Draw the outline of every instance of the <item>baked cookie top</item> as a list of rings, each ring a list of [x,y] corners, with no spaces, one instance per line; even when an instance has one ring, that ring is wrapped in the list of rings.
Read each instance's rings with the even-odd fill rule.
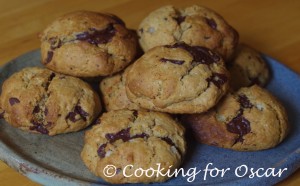
[[[203,46],[213,50],[222,55],[225,60],[230,59],[238,42],[239,37],[237,32],[219,15],[215,12],[207,8],[196,5],[180,9],[174,7],[169,5],[170,6],[165,6],[151,12],[139,25],[138,34],[140,38],[139,41],[144,51],[146,51],[156,46],[165,45],[182,41],[190,45]]]
[[[126,92],[129,99],[143,108],[153,110],[172,113],[196,113],[203,112],[215,105],[226,92],[228,87],[229,74],[224,65],[223,59],[216,53],[204,47],[198,46],[190,46],[184,43],[176,43],[171,45],[160,46],[153,48],[148,51],[132,65],[126,74],[125,83]]]
[[[134,110],[138,110],[142,109],[139,106],[128,99],[125,88],[125,73],[130,67],[129,65],[124,72],[116,74],[115,75],[104,78],[100,83],[100,89],[102,96],[102,100],[103,100],[106,111],[115,110],[125,109]]]
[[[259,52],[249,46],[245,44],[239,44],[239,45],[234,55],[233,60],[228,63],[227,62],[228,69],[232,77],[231,84],[230,82],[231,86],[234,90],[240,89],[238,88],[250,86],[254,84],[256,84],[260,86],[265,86],[270,78],[270,71],[265,60],[264,60]]]
[[[0,101],[0,106],[4,112],[3,118],[13,126],[31,132],[52,135],[77,131],[88,126],[96,117],[101,112],[101,107],[98,95],[93,90],[88,84],[77,78],[72,77],[53,72],[46,69],[35,67],[28,67],[12,75],[3,83]]]
[[[158,162],[165,171],[169,169],[173,171],[181,165],[186,149],[186,145],[184,137],[184,128],[167,114],[155,112],[123,110],[118,110],[105,113],[99,118],[98,123],[90,130],[85,133],[85,141],[81,156],[86,166],[96,175],[111,183],[139,183],[162,182],[170,178],[166,176],[156,176],[156,174],[148,177],[145,174],[140,177],[133,176],[129,177],[124,176],[133,174],[136,169],[141,168],[145,169],[156,168]],[[117,173],[112,177],[106,177],[103,172],[106,165],[115,165]],[[131,169],[125,167],[128,165],[133,165]]]
[[[284,108],[279,101],[266,90],[254,84],[253,86],[239,89],[237,92],[228,94],[225,98],[221,100],[219,104],[207,113],[190,115],[183,116],[183,123],[189,124],[193,130],[196,138],[199,142],[220,147],[244,151],[253,151],[271,148],[277,145],[286,137],[289,128],[287,114]]]
[[[114,15],[88,11],[75,11],[58,18],[45,29],[41,35],[41,46],[42,62],[46,67],[58,72],[78,77],[87,77],[104,76],[112,74],[121,70],[127,66],[135,57],[137,48],[137,38],[134,32],[127,29],[124,23],[121,19]]]

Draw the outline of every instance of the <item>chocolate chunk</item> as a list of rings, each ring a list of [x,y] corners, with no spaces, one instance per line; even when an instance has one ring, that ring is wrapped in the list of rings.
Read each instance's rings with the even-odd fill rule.
[[[54,55],[53,51],[48,51],[47,56],[45,63],[46,64],[50,63],[53,57],[53,53]]]
[[[5,111],[4,111],[0,113],[0,119],[3,119],[4,117]]]
[[[130,139],[139,138],[149,138],[149,135],[145,133],[140,133],[142,134],[137,134],[131,137]]]
[[[109,133],[105,135],[106,139],[109,140],[110,143],[112,143],[120,139],[121,139],[125,142],[129,140],[130,140],[130,128],[126,128],[128,129],[124,129],[114,134],[115,133]]]
[[[161,140],[165,141],[167,143],[171,146],[175,146],[175,145],[172,140],[168,137],[162,137]]]
[[[76,39],[81,41],[85,41],[89,43],[97,46],[99,44],[105,44],[111,41],[116,32],[115,27],[114,29],[113,24],[109,24],[105,29],[101,30],[96,30],[95,28],[91,28],[90,27],[89,32],[84,32],[76,35]]]
[[[133,115],[136,119],[138,116],[138,111],[136,110],[133,111]]]
[[[184,63],[184,60],[177,60],[171,59],[161,58],[160,61],[163,62],[170,62],[174,64],[181,65]]]
[[[179,42],[181,43],[176,43],[173,45],[167,45],[164,47],[171,48],[180,48],[185,50],[189,52],[193,57],[193,62],[197,64],[205,64],[209,65],[216,62],[220,61],[221,57],[216,53],[212,51],[207,48],[199,46],[190,46],[183,42]]]
[[[214,19],[210,18],[212,19],[205,18],[206,20],[206,22],[211,28],[216,29],[217,29],[217,25]]]
[[[79,120],[80,119],[76,119],[76,117],[77,113],[73,112],[69,112],[65,119],[68,119],[72,121],[73,122],[75,122]]]
[[[43,124],[35,121],[30,122],[35,126],[32,126],[28,129],[33,130],[35,130],[41,133],[42,134],[47,134],[50,132],[47,130],[48,129],[44,127]]]
[[[236,141],[237,142],[243,142],[244,139],[242,137],[246,134],[248,134],[251,130],[250,126],[250,122],[245,118],[242,115],[243,112],[241,110],[240,113],[228,123],[226,125],[228,131],[232,133],[238,134],[239,136]]]
[[[36,105],[34,108],[32,113],[35,114],[40,112],[40,108],[39,105]]]
[[[253,106],[250,102],[248,98],[244,95],[239,95],[238,100],[239,103],[241,104],[242,108],[252,108]]]
[[[62,44],[61,40],[56,37],[53,37],[49,39],[50,45],[50,49],[53,50],[54,50],[61,47],[62,45]]]
[[[45,108],[44,113],[45,116],[49,115],[48,114],[48,108]]]
[[[105,149],[107,145],[106,143],[104,144],[103,144],[99,147],[97,151],[98,155],[100,158],[104,158],[106,154]]]
[[[172,18],[177,22],[178,26],[179,25],[184,21],[185,21],[185,18],[187,17],[183,16],[180,16]]]
[[[215,83],[213,84],[219,88],[224,84],[225,84],[227,80],[227,76],[223,74],[217,73],[213,73],[211,77],[207,79],[205,79],[209,82]]]
[[[9,97],[9,102],[12,107],[15,103],[16,104],[20,103],[20,100],[18,98],[12,97],[10,99]]]

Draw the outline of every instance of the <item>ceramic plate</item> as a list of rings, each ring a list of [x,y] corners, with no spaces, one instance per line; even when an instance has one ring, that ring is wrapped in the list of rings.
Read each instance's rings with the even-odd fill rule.
[[[272,70],[272,79],[267,87],[273,94],[279,98],[287,109],[289,118],[292,128],[290,135],[278,147],[268,150],[256,152],[237,152],[210,146],[197,144],[190,140],[188,142],[189,149],[183,167],[183,171],[177,176],[164,183],[150,185],[208,185],[212,184],[217,185],[269,185],[274,184],[286,178],[300,167],[300,102],[299,98],[300,88],[300,80],[299,76],[272,58],[264,56]],[[0,159],[15,169],[31,179],[44,185],[108,185],[102,180],[92,175],[84,165],[80,158],[80,154],[83,144],[83,132],[60,135],[52,137],[38,134],[31,134],[14,128],[9,125],[3,120],[1,120],[0,129]],[[5,65],[0,71],[0,85],[13,73],[25,67],[32,66],[40,66],[40,51],[36,50],[21,56]],[[193,174],[195,170],[199,173],[197,175]]]

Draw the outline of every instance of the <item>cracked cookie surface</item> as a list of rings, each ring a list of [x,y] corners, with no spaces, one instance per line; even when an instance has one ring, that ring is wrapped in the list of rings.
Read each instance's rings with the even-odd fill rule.
[[[128,99],[125,88],[125,73],[129,70],[130,66],[126,68],[124,72],[116,74],[112,76],[104,78],[100,83],[100,89],[102,96],[102,100],[103,100],[106,111],[115,110],[125,109],[134,110],[138,110],[142,109],[139,106]]]
[[[4,119],[13,126],[29,132],[53,135],[77,131],[86,127],[97,117],[101,110],[101,106],[99,97],[88,84],[77,78],[64,75],[50,71],[51,70],[35,67],[28,67],[30,68],[25,68],[9,77],[3,84],[0,100],[0,106],[3,111],[4,109],[3,115]]]
[[[77,11],[65,15],[57,19],[44,30],[41,36],[41,47],[42,63],[48,68],[54,71],[78,77],[92,77],[109,75],[120,71],[128,65],[135,58],[137,47],[137,39],[134,32],[127,29],[123,21],[115,15],[98,13],[89,11]]]
[[[260,86],[265,86],[270,78],[270,71],[265,60],[262,58],[259,52],[249,46],[245,44],[239,44],[239,45],[236,50],[232,60],[228,63],[227,62],[228,69],[230,73],[232,78],[230,84],[232,89],[236,90],[242,87],[252,86],[250,85],[256,84]]]
[[[218,54],[204,47],[198,46],[190,46],[184,43],[174,43],[176,44],[155,47],[148,51],[132,65],[126,74],[125,83],[126,94],[131,101],[146,109],[171,113],[198,113],[206,111],[215,105],[226,92],[228,88],[229,74],[225,67],[224,62]]]
[[[165,6],[151,12],[139,25],[138,34],[140,38],[139,41],[144,51],[146,51],[156,46],[165,45],[175,42],[184,42],[190,45],[198,45],[206,47],[215,51],[222,55],[225,60],[230,59],[238,42],[238,33],[219,15],[213,11],[207,8],[195,5],[182,9],[178,9],[172,6]]]
[[[253,151],[267,149],[274,147],[280,143],[287,135],[289,128],[287,114],[284,108],[278,100],[267,91],[256,85],[240,89],[236,92],[230,93],[220,101],[218,105],[206,113],[189,115],[183,116],[182,123],[186,124],[192,128],[195,138],[201,143],[242,151]]]
[[[130,110],[120,110],[104,113],[100,118],[98,124],[94,125],[91,130],[85,132],[85,141],[81,156],[86,166],[96,175],[111,183],[140,183],[163,182],[170,178],[166,176],[157,176],[155,175],[148,177],[145,174],[140,177],[133,176],[129,177],[124,176],[123,171],[128,175],[133,174],[135,170],[139,168],[148,169],[157,167],[156,163],[160,163],[162,168],[167,170],[172,164],[171,171],[177,168],[181,165],[186,149],[186,145],[184,137],[184,128],[177,122],[168,115],[164,113]],[[103,173],[103,169],[108,165],[114,165],[118,171],[114,177],[106,177]],[[124,169],[128,165],[133,165],[132,169]]]

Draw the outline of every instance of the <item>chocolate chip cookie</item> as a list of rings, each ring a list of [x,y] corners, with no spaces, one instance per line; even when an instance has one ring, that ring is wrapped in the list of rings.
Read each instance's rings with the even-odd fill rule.
[[[190,45],[195,46],[200,45],[213,50],[222,55],[225,60],[229,60],[233,53],[238,42],[239,36],[235,29],[230,26],[222,17],[215,12],[207,8],[195,5],[186,8],[178,9],[172,6],[164,6],[150,13],[139,25],[138,34],[140,38],[139,41],[144,51],[146,51],[156,46],[165,45],[182,41]]]
[[[123,110],[105,112],[99,119],[99,123],[93,126],[93,128],[85,133],[85,141],[81,156],[85,164],[94,174],[111,183],[140,183],[161,182],[166,181],[170,177],[155,174],[151,175],[151,170],[147,177],[145,173],[139,177],[133,174],[139,167],[145,170],[151,168],[156,169],[158,162],[163,173],[170,169],[170,172],[172,172],[181,165],[186,149],[186,145],[184,137],[184,128],[167,114],[155,112]],[[111,177],[105,176],[104,172],[108,170],[104,169],[108,165],[112,165],[116,168],[109,171],[116,174]],[[132,164],[131,168],[125,167]],[[125,175],[133,175],[127,177]]]
[[[265,86],[270,78],[270,71],[265,61],[261,56],[259,52],[249,46],[248,46],[244,44],[240,44],[237,49],[234,56],[232,61],[228,63],[227,64],[229,72],[230,70],[231,76],[232,78],[230,83],[232,88],[236,90],[242,87],[252,86],[250,85],[256,84],[260,86]]]
[[[174,43],[176,44],[154,47],[148,51],[132,65],[126,74],[125,83],[126,94],[131,101],[146,109],[171,113],[198,113],[206,111],[215,105],[226,92],[228,87],[229,74],[225,67],[224,62],[221,56],[207,48],[200,46],[190,46],[184,43]]]
[[[41,36],[41,47],[42,63],[48,68],[54,71],[78,77],[92,77],[109,75],[120,71],[128,65],[135,58],[137,47],[137,38],[134,32],[127,29],[123,21],[115,15],[86,11],[77,11],[65,15],[57,19],[44,30]]]
[[[197,140],[202,143],[235,150],[244,151],[254,151],[272,148],[279,144],[287,135],[289,128],[287,114],[284,108],[279,101],[266,90],[256,85],[239,89],[237,92],[228,94],[218,105],[206,113],[190,115],[185,115],[183,118],[183,123],[188,125],[192,128]]]
[[[100,91],[102,95],[102,99],[104,103],[105,108],[107,111],[114,110],[126,109],[133,110],[138,110],[142,109],[139,106],[128,99],[125,88],[125,73],[130,67],[130,66],[126,68],[125,72],[119,73],[115,75],[107,77],[102,80],[100,84]]]
[[[101,107],[99,97],[88,84],[77,78],[64,75],[50,71],[51,70],[35,67],[28,67],[14,74],[3,83],[1,96],[0,99],[0,106],[3,111],[3,116],[5,120],[13,126],[20,129],[31,132],[52,135],[77,131],[90,125],[97,116],[101,110]]]

